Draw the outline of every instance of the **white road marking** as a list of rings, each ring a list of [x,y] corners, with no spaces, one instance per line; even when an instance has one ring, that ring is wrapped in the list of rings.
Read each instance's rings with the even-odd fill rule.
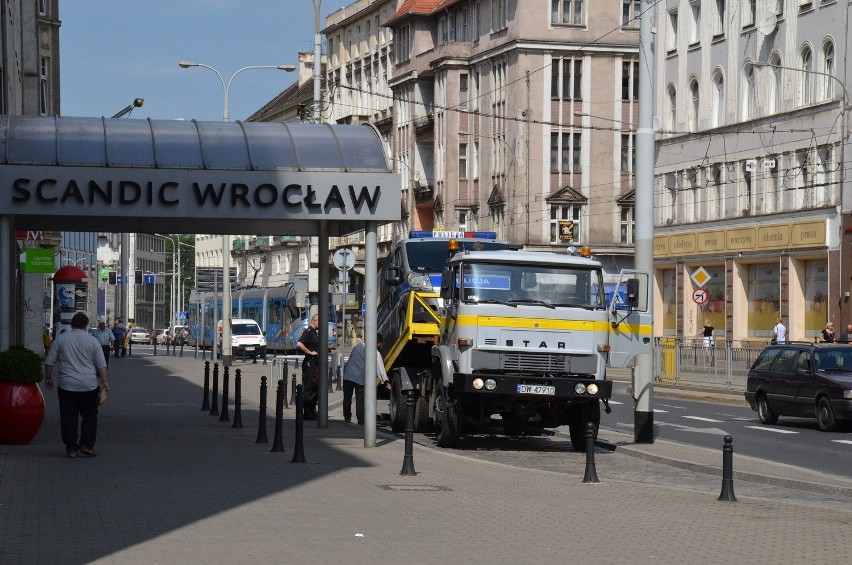
[[[718,423],[722,423],[725,421],[721,420],[695,416],[683,416],[683,418],[701,421],[707,422]]]
[[[736,417],[732,419],[736,421],[753,421],[753,418],[740,417]]]
[[[781,429],[772,428],[760,426],[744,426],[747,428],[759,430],[763,431],[767,431],[784,434],[797,434],[800,432]]]
[[[609,404],[614,405],[621,405],[625,403],[613,400],[610,399],[608,402]]]
[[[657,405],[662,406],[668,408],[683,410],[685,410],[688,408],[681,406],[670,405],[664,404],[659,404]]]
[[[852,440],[830,440],[837,443],[840,443],[852,445]]]
[[[666,413],[669,411],[665,410],[657,409],[656,408],[652,410],[654,411],[652,412],[657,413]]]

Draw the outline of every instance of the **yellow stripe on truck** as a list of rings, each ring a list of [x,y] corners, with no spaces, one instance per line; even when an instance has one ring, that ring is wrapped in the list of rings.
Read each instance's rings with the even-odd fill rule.
[[[477,316],[462,315],[456,318],[456,325],[461,326],[477,326],[524,329],[542,329],[572,331],[594,331],[626,334],[652,335],[652,325],[629,324],[625,322],[620,323],[616,330],[609,321],[570,320],[515,317]]]

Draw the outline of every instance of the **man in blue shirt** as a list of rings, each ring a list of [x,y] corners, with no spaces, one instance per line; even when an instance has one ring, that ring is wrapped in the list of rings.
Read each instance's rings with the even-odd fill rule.
[[[107,367],[111,350],[115,340],[112,330],[107,328],[105,321],[101,320],[94,334],[94,336],[98,341],[102,348]]]
[[[344,418],[346,422],[351,422],[351,403],[353,390],[355,392],[356,402],[356,416],[358,425],[364,425],[364,389],[366,380],[365,374],[371,384],[377,376],[381,382],[386,383],[388,379],[380,352],[377,351],[377,367],[367,375],[365,369],[365,346],[364,342],[359,342],[352,350],[345,366],[343,378],[343,406]],[[382,340],[382,335],[377,334],[377,348],[381,350]]]

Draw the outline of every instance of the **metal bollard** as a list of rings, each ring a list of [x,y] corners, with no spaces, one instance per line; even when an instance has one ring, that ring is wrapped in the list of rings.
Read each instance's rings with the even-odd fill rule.
[[[212,400],[212,405],[210,411],[210,415],[219,415],[218,402],[218,387],[219,367],[219,363],[214,363],[213,370]]]
[[[234,383],[234,418],[232,428],[243,428],[241,417],[241,370],[236,368]]]
[[[272,448],[269,452],[284,452],[283,441],[283,401],[282,390],[283,386],[286,386],[283,380],[279,380],[276,395],[275,433]]]
[[[229,376],[229,366],[223,366],[222,387],[222,402],[221,415],[219,421],[222,422],[230,422],[228,411]]]
[[[600,482],[597,476],[596,471],[594,458],[595,436],[595,424],[589,420],[586,425],[586,431],[585,435],[586,441],[586,464],[585,473],[582,483],[598,483]]]
[[[296,403],[295,440],[294,454],[291,463],[307,463],[304,456],[303,433],[304,422],[303,405],[303,388],[301,384],[296,386],[295,405]]]
[[[133,343],[131,339],[128,337],[127,355],[130,356],[132,356],[132,347]]]
[[[733,483],[733,457],[732,436],[726,435],[723,439],[724,443],[723,450],[723,474],[722,489],[718,501],[726,501],[737,502],[734,492]]]
[[[204,392],[203,401],[202,405],[201,410],[210,410],[209,399],[209,394],[210,384],[209,380],[210,374],[210,364],[208,360],[204,365]]]
[[[400,475],[417,475],[413,462],[413,437],[414,429],[415,407],[414,390],[409,389],[404,391],[406,395],[405,405],[406,409],[405,447],[404,462]]]
[[[334,387],[333,389],[334,384],[333,373],[333,368],[330,363],[327,369],[328,392],[330,393],[334,392]]]
[[[258,432],[255,443],[268,443],[266,426],[267,392],[267,376],[261,376],[260,395],[259,413]]]
[[[291,397],[295,404],[296,393],[297,387],[296,374],[295,370],[292,374],[291,381]]]

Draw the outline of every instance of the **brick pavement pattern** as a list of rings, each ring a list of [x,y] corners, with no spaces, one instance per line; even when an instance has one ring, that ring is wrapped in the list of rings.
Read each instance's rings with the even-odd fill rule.
[[[270,444],[256,444],[260,376],[269,374],[270,366],[236,363],[231,372],[231,419],[233,415],[234,368],[243,369],[242,430],[201,410],[203,362],[192,357],[151,356],[151,349],[134,348],[134,355],[111,363],[110,402],[100,409],[97,458],[66,459],[60,439],[55,393],[46,393],[47,412],[44,426],[30,446],[0,446],[0,563],[293,563],[297,562],[406,563],[466,562],[478,563],[584,562],[589,563],[729,563],[735,561],[834,563],[847,560],[852,519],[852,504],[843,508],[843,492],[852,482],[840,477],[818,477],[841,490],[841,503],[828,510],[820,505],[746,495],[737,487],[738,503],[717,502],[721,480],[703,474],[694,484],[684,479],[691,471],[603,450],[596,467],[601,484],[582,484],[585,456],[565,449],[552,469],[528,469],[518,462],[533,459],[529,453],[503,453],[504,460],[462,450],[438,450],[428,441],[414,449],[416,476],[400,476],[404,450],[401,438],[379,432],[377,448],[363,448],[363,428],[342,422],[338,392],[332,393],[329,427],[305,423],[305,464],[293,464],[293,409],[285,410],[284,453],[271,453],[275,383],[269,383],[267,426]],[[679,449],[677,456],[689,460],[695,453],[658,443],[647,450]],[[652,481],[637,480],[636,473],[655,475]]]

